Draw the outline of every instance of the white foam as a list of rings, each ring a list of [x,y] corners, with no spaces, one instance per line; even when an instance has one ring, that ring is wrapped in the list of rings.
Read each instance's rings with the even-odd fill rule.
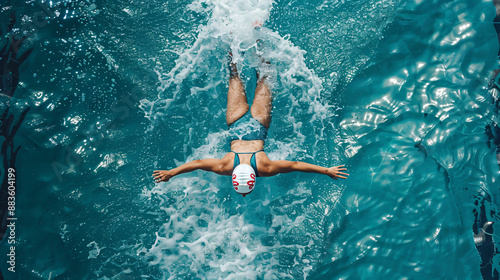
[[[88,260],[89,259],[96,259],[99,255],[101,250],[105,248],[106,247],[101,248],[100,249],[97,243],[98,242],[93,241],[88,244],[87,245],[88,248],[92,248],[91,249],[89,252]]]

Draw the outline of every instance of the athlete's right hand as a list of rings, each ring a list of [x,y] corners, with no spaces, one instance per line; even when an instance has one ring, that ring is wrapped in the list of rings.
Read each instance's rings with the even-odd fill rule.
[[[168,182],[173,176],[172,172],[168,170],[155,170],[153,173],[154,180],[158,183],[162,181]]]
[[[327,175],[336,180],[337,178],[347,179],[347,175],[348,176],[350,175],[342,171],[347,171],[347,167],[346,169],[344,164],[339,166],[335,166],[335,167],[328,168],[327,173]]]

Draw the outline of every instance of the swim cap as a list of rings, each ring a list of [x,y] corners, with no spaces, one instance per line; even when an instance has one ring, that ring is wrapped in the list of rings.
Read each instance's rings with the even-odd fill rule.
[[[255,183],[255,177],[256,177],[254,169],[249,165],[245,164],[241,164],[235,167],[233,171],[232,178],[233,186],[236,192],[242,194],[244,198],[248,194],[253,191]]]

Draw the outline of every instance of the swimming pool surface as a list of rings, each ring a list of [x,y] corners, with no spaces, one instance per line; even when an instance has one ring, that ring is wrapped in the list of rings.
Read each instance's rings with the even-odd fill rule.
[[[19,56],[33,48],[19,67],[19,82],[12,97],[0,96],[3,144],[11,139],[14,146],[3,149],[2,178],[8,177],[7,167],[15,165],[16,179],[15,273],[8,270],[10,228],[6,229],[0,248],[0,270],[5,279],[455,279],[482,279],[480,255],[474,244],[473,226],[482,227],[477,217],[498,222],[499,171],[494,140],[484,131],[499,121],[497,91],[488,86],[494,68],[498,68],[498,40],[493,23],[495,8],[491,1],[454,0],[376,1],[165,0],[135,1],[114,0],[22,1],[6,0],[0,4],[1,46],[8,44],[9,34],[23,34],[27,37],[17,51]],[[198,171],[179,176],[166,183],[155,184],[150,176],[155,169],[170,169],[193,159],[222,157],[230,150],[225,120],[229,50],[234,56],[246,84],[249,102],[253,98],[259,55],[271,62],[271,85],[274,96],[273,118],[265,148],[269,158],[303,161],[324,166],[346,164],[350,174],[349,180],[337,181],[323,175],[296,172],[258,180],[255,191],[244,198],[234,192],[229,177]],[[500,255],[493,255],[491,272],[500,270]],[[500,224],[494,223],[493,240],[500,243]],[[13,11],[17,21],[9,33],[8,27]],[[260,29],[251,27],[254,21],[265,22]],[[19,122],[19,131],[8,130]]]

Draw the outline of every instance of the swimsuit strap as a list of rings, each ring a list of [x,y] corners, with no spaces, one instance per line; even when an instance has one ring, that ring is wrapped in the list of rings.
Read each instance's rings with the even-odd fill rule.
[[[233,169],[240,164],[239,154],[233,151],[230,152],[233,152],[235,154],[234,159],[233,165]]]
[[[256,177],[260,177],[258,173],[257,165],[255,156],[257,152],[255,152],[251,157],[250,163],[251,167],[255,170],[256,176]]]
[[[264,152],[264,150],[258,150],[260,151],[252,152],[245,152],[237,153],[233,151],[230,152],[233,152],[235,155],[233,165],[233,169],[240,164],[239,154],[252,154],[252,156],[250,160],[250,164],[251,166],[254,170],[256,174],[256,177],[260,177],[258,173],[257,165],[255,155],[259,152]]]

